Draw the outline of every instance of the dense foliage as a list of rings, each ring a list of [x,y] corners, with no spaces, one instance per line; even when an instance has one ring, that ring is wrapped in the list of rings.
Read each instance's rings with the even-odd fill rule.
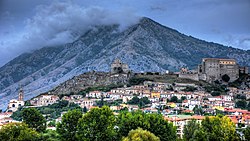
[[[226,86],[217,84],[213,84],[215,85],[208,85],[204,87],[207,92],[211,93],[212,96],[218,96],[222,94],[225,94],[228,90],[227,91]]]
[[[128,135],[128,136],[122,139],[122,141],[160,141],[160,139],[152,133],[148,131],[144,130],[140,128],[139,128],[135,130],[131,130]]]
[[[78,120],[82,117],[82,114],[80,110],[71,110],[73,111],[68,111],[67,113],[63,115],[62,120],[62,122],[60,123],[58,123],[57,127],[57,131],[61,136],[61,140],[63,141],[67,141],[72,140],[72,141],[76,140],[76,136]]]
[[[108,106],[117,106],[121,104],[122,104],[122,99],[118,99],[113,101],[105,101],[102,99],[98,101],[96,101],[96,105],[100,107],[105,106],[103,105]]]
[[[143,84],[144,81],[152,81],[152,80],[148,78],[138,77],[132,77],[129,81],[129,85],[132,85],[130,86],[135,85]]]
[[[139,98],[136,96],[134,96],[131,100],[126,103],[133,105],[138,105],[139,107],[140,108],[146,107],[144,106],[151,103],[149,99],[146,97]]]
[[[27,124],[29,128],[31,128],[37,131],[38,132],[44,132],[46,129],[46,121],[42,114],[36,109],[34,108],[25,108],[27,109],[23,109],[21,115],[22,113],[22,116],[23,122]]]
[[[191,92],[193,92],[198,89],[192,86],[188,86],[182,91]]]
[[[185,126],[184,127],[184,131],[183,132],[184,134],[183,139],[188,141],[192,139],[193,137],[194,139],[194,134],[196,130],[197,132],[200,128],[200,125],[197,121],[193,119],[194,120],[189,121],[187,125]]]
[[[203,121],[202,119],[201,125],[197,124],[193,121],[190,122],[185,126],[184,131],[184,136],[186,140],[200,140],[223,141],[234,141],[241,140],[236,132],[236,128],[234,123],[228,117],[224,116],[217,116],[215,117],[206,117]]]
[[[62,100],[57,103],[55,103],[51,105],[40,107],[35,108],[42,114],[47,116],[45,118],[48,120],[52,120],[57,118],[61,116],[61,112],[67,112],[69,110],[77,109],[81,109],[81,107],[77,104],[67,102],[69,101]],[[11,117],[16,120],[19,121],[23,120],[22,119],[21,113],[22,109],[21,108],[19,109],[15,112],[13,114]]]
[[[130,130],[135,129],[136,129],[139,127],[145,130],[149,131],[155,135],[160,138],[161,141],[175,141],[177,136],[176,135],[176,130],[172,123],[170,123],[166,120],[164,119],[162,115],[158,114],[148,114],[144,113],[141,111],[136,111],[134,112],[123,112],[118,115],[118,120],[117,124],[119,128],[119,135],[122,136],[127,136]]]
[[[34,130],[30,128],[27,127],[29,126],[24,123],[10,123],[7,125],[3,126],[0,130],[0,137],[1,141],[35,141],[39,139],[39,133]]]
[[[81,118],[79,119],[78,126],[77,136],[78,140],[87,141],[107,141],[116,140],[117,134],[115,126],[116,120],[116,119],[112,111],[106,106],[101,107],[103,108],[95,108],[91,110],[87,113]]]
[[[222,76],[222,80],[226,82],[229,82],[230,78],[227,74],[225,74]]]
[[[125,110],[121,112],[116,117],[111,109],[105,105],[102,108],[94,108],[85,114],[84,115],[80,109],[71,110],[63,115],[61,123],[58,123],[56,131],[48,130],[45,131],[46,125],[38,110],[34,109],[35,108],[23,109],[21,112],[24,123],[11,123],[2,127],[0,130],[0,139],[6,141],[35,141],[39,140],[48,141],[72,141],[70,140],[79,141],[97,141],[101,140],[106,141],[115,140],[132,141],[136,140],[147,141],[173,141],[177,140],[176,127],[171,123],[164,119],[164,117],[160,114],[151,114],[138,111],[129,112]],[[183,140],[207,141],[235,141],[240,140],[239,136],[236,132],[236,128],[234,123],[228,117],[219,115],[214,117],[207,117],[200,123],[196,120],[189,121],[187,125],[184,126],[184,131]],[[250,129],[249,127],[243,130],[244,136],[246,140],[250,140]]]
[[[250,140],[250,127],[248,127],[243,131],[245,139],[246,140],[250,141],[248,140]]]

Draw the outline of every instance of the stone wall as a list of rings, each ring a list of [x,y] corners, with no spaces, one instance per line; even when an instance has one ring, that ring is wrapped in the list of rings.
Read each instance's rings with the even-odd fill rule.
[[[57,87],[49,92],[49,94],[68,94],[72,92],[76,93],[89,87],[98,86],[104,86],[112,84],[126,84],[128,81],[130,77],[130,75],[128,74],[113,74],[105,72],[87,72],[89,73],[85,73],[78,76],[76,76],[69,80],[63,83],[62,83]]]
[[[194,74],[184,74],[180,73],[179,76],[180,78],[184,78],[194,80],[199,81],[199,78],[198,73]]]

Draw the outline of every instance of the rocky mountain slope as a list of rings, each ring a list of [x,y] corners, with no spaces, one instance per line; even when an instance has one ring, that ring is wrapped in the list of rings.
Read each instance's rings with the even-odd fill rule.
[[[135,72],[146,71],[159,71],[170,70],[174,71],[183,66],[187,66],[190,68],[195,68],[201,62],[201,58],[207,57],[230,58],[235,58],[240,65],[250,66],[250,50],[246,51],[201,40],[182,34],[175,30],[164,26],[148,18],[142,18],[139,22],[123,31],[119,31],[119,25],[99,26],[94,28],[83,34],[80,38],[73,42],[62,46],[52,47],[47,47],[37,50],[32,53],[26,53],[19,56],[0,68],[0,100],[1,98],[0,108],[6,107],[6,103],[11,99],[17,97],[17,91],[20,84],[24,86],[26,100],[41,93],[51,89],[63,82],[75,76],[91,70],[100,71],[110,71],[110,65],[115,58],[120,58],[123,62],[128,63],[130,68]]]

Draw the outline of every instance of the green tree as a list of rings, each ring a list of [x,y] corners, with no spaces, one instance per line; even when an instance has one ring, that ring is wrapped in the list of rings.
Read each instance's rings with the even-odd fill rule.
[[[179,99],[175,96],[173,96],[172,98],[171,96],[170,102],[175,102],[175,104],[178,100]]]
[[[83,111],[85,113],[87,113],[88,110],[86,106],[84,106]]]
[[[246,140],[250,141],[250,127],[249,126],[243,131],[245,139]]]
[[[203,112],[202,108],[197,105],[195,105],[194,109],[193,107],[194,114],[199,115],[203,115]]]
[[[207,117],[202,121],[200,129],[195,131],[194,138],[192,139],[200,139],[198,140],[204,139],[214,141],[222,141],[220,140],[227,141],[235,141],[240,140],[238,134],[236,133],[236,129],[235,125],[231,120],[231,119],[225,116],[221,117],[222,116],[217,116],[215,117],[211,117],[209,118]]]
[[[42,136],[40,138],[39,141],[61,141],[60,136],[55,130],[46,130],[46,132],[40,135]]]
[[[182,96],[181,99],[181,101],[183,101],[187,99],[187,97],[186,96]]]
[[[57,121],[53,120],[49,122],[48,125],[50,127],[55,127],[56,126],[56,122]]]
[[[115,125],[116,119],[112,111],[106,106],[101,107],[103,108],[96,108],[92,109],[81,118],[78,123],[78,129],[77,136],[78,140],[89,141],[106,141],[117,140],[116,137],[116,130]]]
[[[193,92],[198,89],[192,86],[188,86],[182,91],[191,92]]]
[[[222,76],[222,80],[226,82],[229,82],[230,78],[227,74],[225,74]]]
[[[183,138],[188,141],[192,139],[194,135],[196,130],[199,130],[200,126],[200,124],[196,121],[198,120],[194,120],[194,119],[190,121],[188,121],[188,124],[184,126],[184,132],[183,130],[184,134]]]
[[[16,110],[18,111],[13,112],[13,115],[12,113],[11,118],[13,118],[13,119],[18,121],[22,121],[22,114],[21,109]]]
[[[34,130],[28,127],[26,124],[22,123],[10,123],[7,125],[3,126],[0,130],[0,137],[1,141],[34,141],[39,139],[39,133],[38,133]]]
[[[173,124],[164,119],[162,115],[158,114],[148,114],[144,113],[141,111],[137,111],[133,112],[121,112],[118,116],[118,120],[117,124],[119,128],[119,138],[126,136],[127,136],[130,130],[136,129],[139,127],[145,130],[149,131],[155,135],[160,138],[161,141],[175,141],[177,136],[176,135],[176,129],[177,128],[173,127]]]
[[[64,114],[62,118],[62,122],[60,123],[58,123],[57,127],[57,131],[61,137],[61,140],[66,141],[72,141],[76,140],[77,125],[80,118],[82,118],[82,114],[80,110],[71,110]]]
[[[152,133],[146,130],[144,130],[140,128],[139,128],[135,130],[131,130],[128,135],[127,137],[123,138],[123,141],[160,141],[160,139]]]
[[[143,97],[139,100],[141,101],[145,104],[150,104],[151,103],[149,99],[147,98],[149,97]]]
[[[236,103],[236,107],[239,108],[245,109],[247,105],[247,102],[244,100],[238,100]]]
[[[36,109],[34,108],[25,108],[27,109],[23,109],[21,113],[22,115],[23,122],[27,124],[30,128],[34,129],[39,132],[42,132],[46,130],[46,121],[42,114]]]
[[[215,91],[211,92],[211,95],[214,96],[220,96],[221,94],[222,93],[218,91]]]
[[[137,96],[134,96],[129,102],[128,100],[128,104],[132,104],[135,105],[139,104],[140,100]]]
[[[146,97],[141,98],[141,99],[136,96],[134,96],[129,102],[128,100],[128,104],[138,105],[140,109],[141,108],[145,107],[146,104],[150,104],[151,103],[149,99]]]

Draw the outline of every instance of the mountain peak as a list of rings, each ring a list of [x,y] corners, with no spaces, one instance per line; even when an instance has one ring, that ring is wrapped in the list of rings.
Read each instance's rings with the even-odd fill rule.
[[[123,31],[119,31],[117,26],[110,26],[104,25],[100,27],[96,27],[88,31],[82,36],[74,42],[60,47],[43,48],[27,55],[22,55],[0,68],[0,96],[2,103],[0,103],[0,109],[11,99],[15,98],[15,97],[18,92],[18,85],[24,83],[25,97],[29,98],[51,89],[74,76],[93,70],[98,71],[110,71],[110,65],[115,58],[120,58],[123,62],[128,64],[130,69],[135,72],[148,71],[158,72],[168,70],[175,71],[179,70],[181,66],[185,66],[196,69],[202,58],[216,57],[219,58],[235,58],[239,64],[245,66],[250,66],[250,51],[244,51],[239,49],[229,48],[221,45],[208,42],[193,38],[180,33],[175,30],[162,25],[146,17],[142,17],[138,23]]]

